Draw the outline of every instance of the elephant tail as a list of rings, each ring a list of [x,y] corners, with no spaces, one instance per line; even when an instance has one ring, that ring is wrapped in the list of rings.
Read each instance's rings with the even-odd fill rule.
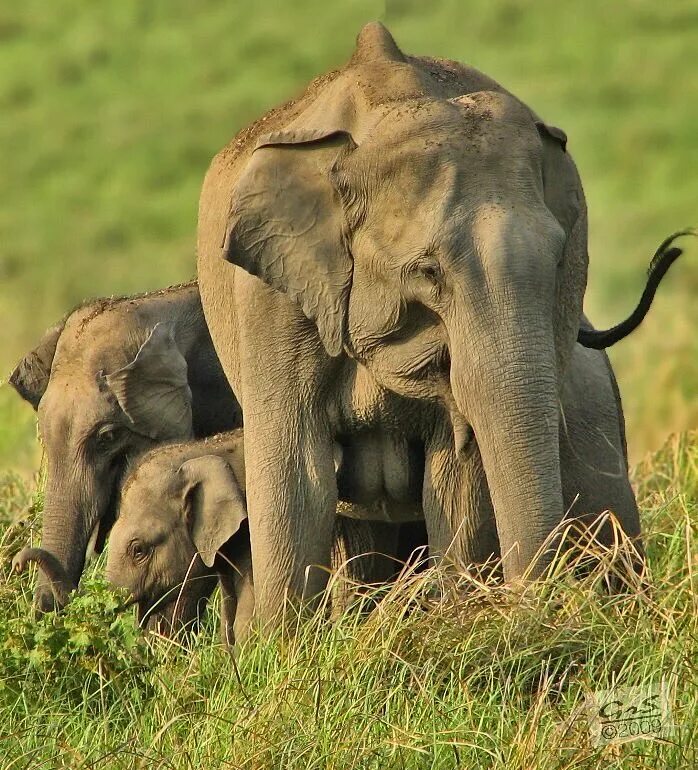
[[[628,317],[618,324],[606,330],[580,329],[578,333],[577,341],[585,347],[599,350],[610,347],[627,336],[637,328],[647,315],[655,295],[658,286],[672,265],[684,251],[680,248],[671,245],[680,236],[691,235],[698,236],[698,230],[689,228],[673,234],[664,240],[658,248],[649,266],[647,283],[637,306]]]
[[[54,597],[59,607],[64,607],[67,603],[73,587],[58,559],[50,552],[42,548],[26,547],[15,555],[12,561],[12,569],[17,573],[22,573],[29,562],[35,562],[46,576],[50,582]]]

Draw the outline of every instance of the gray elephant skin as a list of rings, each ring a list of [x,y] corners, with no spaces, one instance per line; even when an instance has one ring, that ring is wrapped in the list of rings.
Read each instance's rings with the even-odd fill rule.
[[[639,535],[637,511],[621,454],[603,449],[602,421],[592,408],[574,427],[568,416],[578,408],[570,367],[580,329],[587,274],[587,217],[584,193],[563,132],[542,122],[532,110],[478,70],[452,61],[406,56],[381,24],[373,23],[361,30],[352,58],[342,69],[320,76],[296,99],[272,111],[237,136],[212,162],[201,193],[198,234],[198,276],[204,310],[218,356],[244,410],[249,519],[254,570],[266,578],[255,594],[260,620],[275,623],[286,595],[312,602],[324,586],[321,572],[305,581],[307,564],[329,564],[333,518],[338,496],[357,502],[382,499],[380,515],[395,519],[425,517],[431,553],[459,564],[481,561],[501,552],[506,579],[540,575],[551,555],[533,559],[574,498],[576,513],[614,510],[631,538]],[[334,477],[332,443],[338,442],[366,472],[356,481]],[[600,449],[586,467],[566,442]],[[611,422],[614,447],[618,448],[623,418]],[[598,334],[588,328],[580,338],[592,346]]]
[[[211,576],[216,575],[221,591],[221,637],[227,645],[244,640],[249,633],[254,605],[254,587],[245,496],[245,473],[242,429],[208,439],[160,446],[144,454],[125,478],[118,518],[110,535],[106,577],[117,586],[128,590],[138,609],[139,620],[167,635],[195,627],[209,593]],[[332,564],[335,569],[342,567],[342,577],[356,584],[385,583],[396,569],[392,559],[377,552],[395,551],[398,526],[337,516],[333,541]],[[347,605],[352,591],[342,578],[330,597],[335,614]]]
[[[65,573],[68,591],[77,586],[89,552],[100,551],[116,513],[120,483],[127,463],[152,446],[165,441],[206,436],[241,425],[241,412],[219,363],[204,320],[196,282],[138,296],[93,300],[75,310],[45,334],[39,345],[20,362],[10,377],[10,384],[36,409],[47,460],[47,476],[41,547],[52,554]],[[40,611],[50,611],[57,603],[43,572],[34,595]]]

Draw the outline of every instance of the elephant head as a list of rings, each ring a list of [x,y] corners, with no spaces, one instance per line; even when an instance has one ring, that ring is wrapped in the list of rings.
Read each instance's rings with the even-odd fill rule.
[[[119,515],[111,534],[108,552],[107,577],[112,583],[129,591],[138,608],[139,621],[168,634],[190,629],[196,625],[217,577],[213,567],[217,551],[246,525],[247,516],[243,494],[230,464],[224,457],[214,454],[200,454],[180,462],[190,445],[158,448],[146,455],[125,481]]]
[[[37,408],[39,427],[47,457],[47,478],[43,524],[42,547],[57,559],[71,588],[77,587],[89,550],[100,551],[115,516],[119,485],[128,460],[158,442],[192,435],[191,393],[187,380],[187,364],[176,341],[173,326],[167,322],[152,322],[142,316],[130,303],[105,301],[88,305],[72,313],[65,322],[49,330],[37,348],[28,354],[13,372],[10,381],[20,395]],[[56,598],[42,573],[34,596],[40,612],[55,609]]]

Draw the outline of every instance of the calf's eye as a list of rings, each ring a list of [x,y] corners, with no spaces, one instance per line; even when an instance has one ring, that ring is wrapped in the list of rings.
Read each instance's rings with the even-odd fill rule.
[[[133,560],[137,562],[141,562],[145,560],[148,556],[150,552],[149,548],[143,544],[139,542],[134,542],[131,546],[130,550]]]

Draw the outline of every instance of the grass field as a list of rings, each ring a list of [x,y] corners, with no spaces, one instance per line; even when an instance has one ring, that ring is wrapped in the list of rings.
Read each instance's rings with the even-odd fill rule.
[[[348,613],[331,626],[319,621],[306,625],[295,639],[274,638],[244,646],[235,663],[217,643],[210,627],[189,653],[165,641],[144,642],[134,631],[132,618],[115,618],[116,599],[93,577],[63,615],[36,622],[30,617],[31,579],[8,575],[8,556],[28,539],[41,502],[26,514],[26,526],[6,529],[0,540],[0,729],[3,770],[21,768],[222,770],[226,768],[375,770],[490,768],[494,770],[667,770],[690,770],[698,759],[698,432],[671,441],[637,476],[651,575],[651,591],[608,597],[593,588],[592,580],[575,584],[563,578],[524,594],[467,579],[442,582],[432,573],[404,580],[364,622]],[[594,747],[583,705],[588,692],[616,685],[644,685],[663,681],[667,684],[674,729],[661,739]],[[27,501],[25,492],[7,482],[0,494],[0,513],[6,520]]]
[[[241,127],[268,108],[298,91],[311,76],[346,60],[361,22],[383,16],[406,51],[453,57],[481,67],[524,99],[550,122],[563,127],[585,183],[590,209],[591,268],[587,310],[600,326],[625,316],[638,296],[653,249],[668,233],[698,222],[698,98],[698,9],[692,0],[566,3],[516,0],[439,0],[426,15],[415,0],[389,0],[387,10],[375,0],[328,4],[313,0],[251,4],[219,0],[117,1],[94,3],[83,0],[27,0],[0,7],[0,296],[0,376],[5,375],[47,327],[85,297],[134,292],[180,281],[193,275],[197,199],[204,172],[212,155]],[[643,328],[612,352],[626,405],[631,453],[636,460],[673,430],[698,426],[698,302],[698,243],[688,243],[684,263],[675,267]],[[0,386],[0,466],[28,471],[38,464],[32,414],[7,387]]]
[[[311,76],[345,61],[363,21],[384,18],[404,50],[465,60],[496,78],[565,132],[585,183],[590,212],[591,267],[586,309],[598,326],[614,323],[635,305],[652,252],[665,235],[698,222],[698,7],[693,0],[590,0],[582,4],[549,0],[458,0],[331,3],[310,0],[233,3],[229,0],[23,0],[0,8],[0,378],[52,323],[83,298],[157,288],[193,276],[197,194],[210,157],[241,127],[266,109],[298,91]],[[528,770],[686,768],[698,766],[698,433],[675,438],[634,474],[647,535],[653,589],[650,595],[602,599],[587,585],[562,584],[521,597],[495,586],[475,587],[457,601],[434,602],[429,575],[394,592],[367,623],[348,615],[332,627],[309,624],[294,642],[274,639],[245,648],[234,666],[207,629],[191,654],[140,639],[128,618],[114,619],[115,601],[96,577],[65,615],[35,623],[29,616],[31,577],[10,577],[7,559],[31,537],[37,537],[41,506],[31,475],[40,463],[33,413],[6,384],[0,388],[0,768],[453,768],[480,767]],[[673,432],[698,427],[698,239],[673,269],[642,329],[611,352],[626,407],[631,456],[637,461]],[[665,740],[599,748],[592,746],[579,706],[593,687],[669,681],[676,730]]]

